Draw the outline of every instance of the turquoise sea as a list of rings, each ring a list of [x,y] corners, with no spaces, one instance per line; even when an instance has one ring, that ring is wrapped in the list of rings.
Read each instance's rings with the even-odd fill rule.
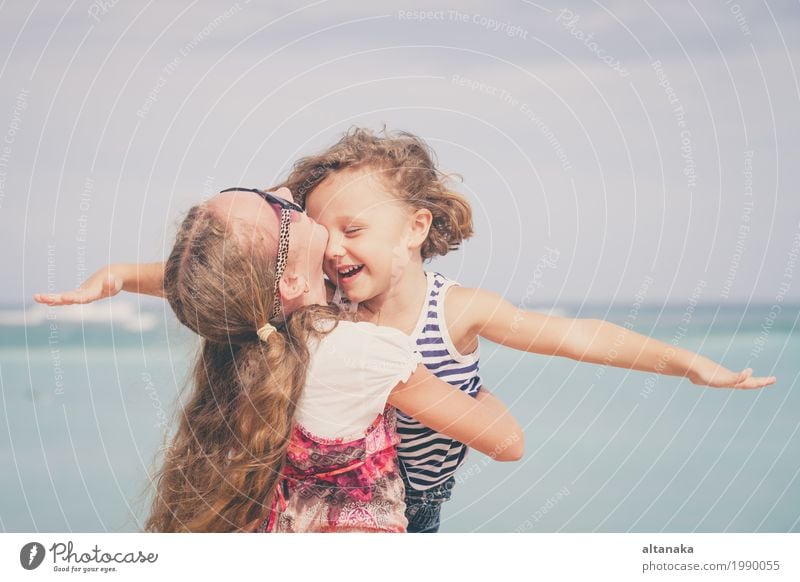
[[[631,311],[630,307],[565,308],[571,316],[604,318],[705,355],[736,369],[752,366],[759,375],[777,375],[778,384],[756,392],[699,388],[684,380],[520,353],[486,343],[481,346],[483,382],[508,404],[526,429],[526,456],[521,462],[501,465],[473,451],[460,471],[452,500],[445,505],[442,532],[534,532],[779,532],[800,531],[800,336],[797,332],[800,306],[782,305],[779,314],[768,305],[699,306],[689,315],[683,307],[653,306]],[[4,469],[0,475],[0,532],[127,532],[139,530],[147,509],[148,481],[160,444],[170,429],[196,343],[162,307],[142,309],[135,303],[118,299],[83,308],[0,308],[0,442]]]

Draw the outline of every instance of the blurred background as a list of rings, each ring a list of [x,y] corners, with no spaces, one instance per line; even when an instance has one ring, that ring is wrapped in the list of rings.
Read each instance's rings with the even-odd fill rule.
[[[494,464],[474,451],[459,474],[452,501],[445,505],[442,532],[800,531],[800,342],[796,329],[800,315],[800,169],[799,4],[729,0],[710,3],[552,2],[316,2],[96,2],[0,5],[0,226],[3,242],[0,300],[0,451],[0,531],[138,531],[146,514],[149,482],[160,445],[170,432],[196,344],[161,301],[128,295],[86,307],[48,308],[32,304],[32,293],[70,290],[107,262],[157,261],[166,256],[183,211],[226,186],[272,184],[285,177],[294,160],[332,144],[351,126],[408,130],[422,136],[437,152],[441,169],[463,176],[457,187],[473,205],[476,235],[462,248],[430,266],[465,285],[495,290],[523,308],[606,319],[723,362],[779,378],[776,386],[753,392],[701,389],[683,380],[513,352],[487,343],[482,346],[482,377],[526,426],[526,458],[517,464]]]

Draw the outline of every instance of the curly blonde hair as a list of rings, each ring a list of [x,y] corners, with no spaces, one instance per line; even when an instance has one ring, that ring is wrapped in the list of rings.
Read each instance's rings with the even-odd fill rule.
[[[292,171],[286,180],[274,188],[288,187],[300,204],[305,205],[307,197],[328,177],[337,172],[367,168],[377,170],[391,192],[415,210],[423,208],[431,212],[433,219],[427,239],[421,247],[421,255],[423,259],[442,256],[455,249],[473,234],[472,213],[469,203],[458,193],[448,188],[447,183],[450,176],[443,173],[437,168],[435,153],[420,137],[405,131],[389,132],[385,129],[378,135],[369,129],[356,127],[347,132],[336,144],[321,153],[302,158],[295,163]]]

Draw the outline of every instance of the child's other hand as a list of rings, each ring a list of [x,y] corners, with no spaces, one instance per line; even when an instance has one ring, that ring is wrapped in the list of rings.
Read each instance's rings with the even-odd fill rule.
[[[712,387],[742,389],[758,389],[776,383],[776,377],[754,377],[752,368],[748,368],[737,373],[730,370],[709,360],[697,362],[687,376],[694,384]]]
[[[118,294],[122,290],[123,284],[122,277],[116,274],[111,267],[106,267],[96,272],[77,288],[71,291],[63,293],[41,294],[35,294],[33,297],[35,301],[52,306],[60,306],[76,304],[85,304]]]

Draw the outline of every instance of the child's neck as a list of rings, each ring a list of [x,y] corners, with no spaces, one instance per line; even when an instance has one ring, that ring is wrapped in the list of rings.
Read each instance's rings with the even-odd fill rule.
[[[398,329],[409,335],[413,332],[418,321],[420,312],[426,299],[427,285],[427,280],[421,259],[410,263],[404,270],[400,277],[387,292],[364,302],[359,305],[359,315],[362,320],[370,321],[379,325],[393,327]]]

